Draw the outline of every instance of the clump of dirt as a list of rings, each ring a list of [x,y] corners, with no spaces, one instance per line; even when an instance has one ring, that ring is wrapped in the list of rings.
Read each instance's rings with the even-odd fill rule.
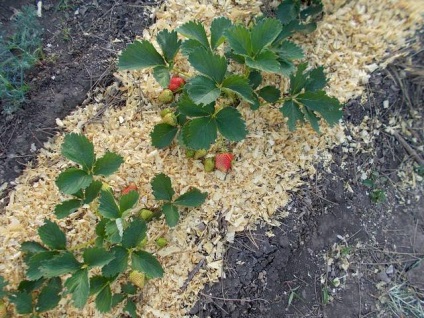
[[[190,312],[194,317],[349,317],[368,316],[391,317],[395,314],[415,317],[420,307],[424,312],[422,271],[422,261],[424,257],[424,189],[421,177],[412,171],[422,157],[424,123],[423,118],[424,78],[422,72],[424,57],[422,40],[416,50],[412,50],[406,58],[399,59],[385,69],[374,71],[368,83],[366,96],[347,102],[345,113],[347,142],[332,150],[333,161],[330,167],[319,166],[315,182],[293,195],[287,209],[291,215],[283,219],[281,227],[271,228],[266,226],[238,235],[233,244],[227,246],[224,276],[219,283],[207,287],[200,295],[200,299]],[[415,301],[416,309],[401,307],[401,297],[410,297],[408,301]]]
[[[96,91],[104,89],[113,81],[113,72],[116,68],[116,54],[128,44],[132,43],[136,35],[142,34],[143,29],[152,23],[151,9],[162,2],[148,0],[128,1],[118,0],[114,1],[100,0],[87,1],[77,0],[43,0],[42,16],[39,20],[43,30],[43,51],[44,57],[39,63],[25,78],[30,89],[22,109],[11,115],[0,114],[0,186],[6,183],[11,186],[13,181],[36,155],[37,149],[41,148],[46,140],[57,132],[56,118],[63,118],[78,106],[87,102],[96,95]],[[0,20],[3,30],[9,35],[14,33],[12,19],[23,5],[29,5],[27,0],[4,0],[0,5]],[[119,105],[121,101],[120,96],[115,96],[107,105]]]

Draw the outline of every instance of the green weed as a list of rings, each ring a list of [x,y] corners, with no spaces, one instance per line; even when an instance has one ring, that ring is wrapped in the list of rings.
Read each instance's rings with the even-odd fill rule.
[[[13,25],[15,32],[12,36],[6,37],[4,34],[0,36],[0,99],[4,114],[9,114],[15,112],[25,100],[25,95],[29,88],[25,83],[25,73],[42,57],[41,40],[42,31],[34,9],[30,7],[23,7],[21,12],[16,15]]]

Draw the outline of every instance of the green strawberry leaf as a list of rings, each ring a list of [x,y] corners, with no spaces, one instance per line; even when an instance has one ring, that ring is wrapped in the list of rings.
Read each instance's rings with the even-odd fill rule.
[[[200,117],[191,120],[184,125],[182,129],[184,143],[190,148],[195,150],[202,149],[209,149],[210,145],[216,140],[217,136],[217,127],[216,122],[213,118],[209,117]]]
[[[133,190],[126,194],[121,197],[119,203],[120,214],[122,215],[124,212],[129,210],[133,208],[137,203],[139,199],[139,194],[137,191]]]
[[[110,220],[106,223],[105,227],[106,239],[111,243],[116,244],[121,242],[122,240],[123,229],[122,226],[122,219],[119,218],[115,220]]]
[[[280,98],[281,91],[276,87],[274,86],[265,86],[258,91],[259,96],[263,98],[266,102],[272,103],[276,103]]]
[[[39,228],[38,231],[40,238],[45,245],[54,250],[66,250],[66,238],[65,233],[61,230],[57,224],[47,219],[44,220],[44,225]]]
[[[211,26],[210,30],[211,32],[211,45],[212,49],[216,49],[219,46],[225,41],[225,37],[224,35],[225,31],[231,27],[232,25],[231,21],[227,18],[223,17],[218,17],[213,20]]]
[[[102,186],[102,182],[100,181],[94,181],[85,189],[84,196],[84,204],[88,204],[92,202],[95,198],[96,199],[100,191]]]
[[[170,203],[167,203],[162,206],[162,212],[164,213],[166,222],[169,227],[173,227],[177,225],[179,220],[180,216],[178,209],[176,206]]]
[[[282,114],[289,119],[287,123],[290,131],[295,131],[296,127],[298,121],[303,122],[304,122],[304,115],[297,104],[292,100],[289,100],[284,102],[283,106],[279,109]]]
[[[202,47],[199,47],[191,52],[188,58],[191,65],[199,72],[213,80],[216,83],[220,83],[223,81],[227,68],[227,63],[226,58],[213,53],[209,50]]]
[[[251,30],[251,37],[252,49],[254,56],[263,50],[263,49],[268,47],[277,37],[282,30],[282,26],[280,22],[276,19],[269,18],[265,18],[260,20]]]
[[[100,192],[99,205],[98,212],[104,217],[110,219],[116,219],[120,217],[120,210],[117,204],[113,195],[110,191],[101,190]]]
[[[250,31],[245,27],[241,25],[236,25],[226,30],[225,35],[231,48],[234,52],[236,54],[244,56],[252,56],[252,43]]]
[[[248,80],[249,84],[252,88],[252,89],[256,89],[262,82],[262,76],[260,72],[256,70],[251,70],[249,74]]]
[[[252,103],[254,102],[253,91],[249,83],[247,78],[240,75],[232,74],[234,75],[230,75],[225,78],[222,84],[222,89],[231,91],[235,93],[247,101],[247,102]]]
[[[39,243],[34,241],[26,241],[21,244],[21,251],[25,253],[29,253],[33,254],[34,253],[43,252],[47,251],[47,249]]]
[[[170,70],[168,67],[164,66],[157,66],[153,68],[153,75],[155,79],[163,88],[167,88],[170,82]]]
[[[158,32],[156,39],[162,51],[164,57],[167,63],[172,63],[174,58],[176,55],[181,45],[181,40],[178,39],[177,33],[176,31],[172,31],[170,32],[166,29],[165,29]]]
[[[81,165],[84,170],[88,172],[92,167],[95,161],[94,147],[92,143],[84,136],[79,134],[71,133],[65,136],[61,148],[61,152],[63,156],[72,161],[76,163]]]
[[[146,40],[136,41],[128,46],[121,54],[118,61],[118,67],[120,70],[141,69],[150,67],[154,67],[160,65],[166,66],[165,62],[163,58],[157,51],[154,47],[153,44]]]
[[[62,283],[61,279],[58,276],[49,280],[46,286],[45,285],[38,296],[38,299],[36,307],[36,311],[39,313],[47,311],[52,309],[56,307],[61,299]]]
[[[304,58],[304,54],[303,49],[294,43],[289,41],[284,41],[279,45],[277,53],[279,57],[279,58],[289,60],[300,59]]]
[[[90,289],[88,274],[88,270],[86,267],[85,269],[81,269],[75,273],[65,281],[65,287],[67,288],[67,292],[72,294],[72,299],[76,308],[82,309],[88,300]]]
[[[85,171],[75,168],[69,168],[64,171],[60,173],[56,180],[56,184],[61,192],[68,194],[73,194],[77,192],[82,189],[84,189],[90,185],[93,179],[94,178]]]
[[[147,252],[143,251],[136,251],[132,253],[131,263],[133,269],[138,271],[143,272],[150,278],[159,278],[163,277],[164,271],[161,265],[157,259],[151,254]]]
[[[241,115],[237,109],[232,107],[225,107],[217,113],[215,118],[218,130],[224,137],[232,141],[239,141],[245,138],[247,134],[246,124]]]
[[[327,80],[324,72],[324,68],[322,66],[309,70],[308,75],[309,77],[305,86],[305,90],[308,91],[313,91],[322,90],[327,84]]]
[[[29,293],[34,291],[40,288],[46,281],[46,279],[42,278],[37,280],[32,281],[26,280],[21,281],[18,286],[18,291],[25,292]],[[3,294],[2,298],[4,296]]]
[[[128,251],[124,248],[120,246],[115,246],[110,249],[110,253],[114,255],[114,259],[102,268],[102,274],[107,277],[112,277],[124,272],[126,270],[128,262],[128,258],[129,256]]]
[[[147,228],[147,226],[144,220],[137,218],[135,218],[124,231],[123,234],[122,242],[122,246],[127,249],[135,248],[146,236]]]
[[[90,277],[90,295],[94,295],[100,292],[104,287],[110,283],[110,280],[103,276],[98,275]]]
[[[132,300],[128,299],[127,300],[126,305],[124,307],[124,312],[129,314],[131,317],[132,318],[137,318],[136,307],[135,303]]]
[[[201,192],[198,188],[194,188],[181,195],[173,202],[174,204],[189,207],[197,207],[204,203],[205,200],[208,194],[207,192]]]
[[[100,158],[96,160],[93,171],[94,175],[99,175],[108,176],[116,172],[124,161],[123,158],[115,153],[107,151],[101,158]]]
[[[294,26],[294,31],[296,31],[300,33],[307,34],[311,33],[316,30],[317,26],[316,22],[313,22],[305,24],[303,23],[299,23],[295,25]]]
[[[81,264],[77,261],[72,253],[68,251],[61,253],[48,260],[43,261],[40,270],[44,277],[48,278],[57,277],[66,274],[73,273],[81,268]]]
[[[179,112],[187,116],[192,117],[198,117],[209,116],[213,114],[215,110],[215,108],[214,103],[209,104],[204,106],[195,104],[189,97],[187,94],[183,94],[179,99],[177,105]]]
[[[9,297],[10,302],[14,304],[17,312],[19,314],[31,314],[33,311],[32,295],[31,293],[21,292],[17,292],[10,294]]]
[[[320,133],[319,123],[319,119],[315,114],[315,113],[307,108],[303,108],[303,112],[305,116],[305,118],[310,124],[314,130],[318,133]]]
[[[0,299],[6,296],[7,295],[7,291],[6,293],[5,288],[8,284],[7,280],[6,282],[5,280],[1,275],[0,277]]]
[[[131,283],[127,283],[121,286],[121,288],[122,292],[129,295],[133,295],[137,293],[137,287]]]
[[[201,43],[199,41],[191,39],[186,39],[188,40],[184,40],[181,45],[181,51],[183,55],[187,57],[195,50],[200,47],[203,47]]]
[[[300,11],[300,19],[302,20],[306,20],[310,17],[314,17],[322,13],[323,9],[323,5],[321,2],[313,4],[310,5],[306,8]]]
[[[254,102],[250,104],[250,108],[253,110],[255,110],[259,109],[260,105],[260,103],[258,95],[255,93],[253,93],[253,96]]]
[[[221,92],[214,80],[204,76],[199,75],[192,78],[186,85],[187,92],[189,96],[195,104],[204,104],[206,105],[212,103],[220,96]]]
[[[96,297],[95,302],[96,307],[99,312],[104,313],[109,312],[112,307],[112,294],[110,286],[110,284],[107,284],[107,285],[103,287]]]
[[[302,63],[297,66],[297,69],[296,73],[290,76],[290,94],[295,95],[299,93],[305,86],[307,83],[307,76],[304,72],[307,66],[307,64],[306,63]]]
[[[158,174],[153,178],[151,182],[151,186],[153,191],[153,194],[156,200],[160,200],[171,201],[172,197],[175,193],[172,187],[172,183],[170,178],[166,175],[163,173],[159,173],[161,174]]]
[[[282,73],[278,59],[277,61],[277,56],[275,53],[268,50],[264,50],[254,57],[255,58],[246,57],[245,61],[246,65],[250,67],[251,68],[262,71],[272,73]]]
[[[296,69],[294,63],[288,60],[281,59],[277,59],[280,64],[280,70],[281,74],[289,78]]]
[[[72,199],[64,201],[63,202],[55,206],[55,214],[58,219],[61,219],[66,217],[78,210],[82,205],[82,201],[78,199]]]
[[[109,263],[114,259],[114,254],[109,250],[104,249],[106,248],[96,247],[89,247],[91,248],[86,248],[83,253],[83,256],[84,264],[88,266],[88,268],[99,267],[101,267]]]
[[[162,123],[155,125],[153,130],[150,135],[150,136],[152,140],[152,145],[156,147],[161,149],[166,147],[170,145],[174,139],[178,131],[178,127],[174,126],[165,123]]]
[[[95,231],[96,235],[102,238],[104,238],[106,236],[106,232],[105,227],[109,220],[105,218],[102,218],[97,224],[95,228]]]
[[[127,297],[124,293],[121,293],[117,294],[113,294],[112,299],[112,308],[113,308],[123,301],[123,300],[127,298]]]
[[[343,114],[342,111],[342,107],[337,99],[326,95],[325,91],[320,90],[318,91],[310,92],[306,92],[297,96],[296,100],[310,110],[319,113],[326,122],[331,126],[337,124],[341,119]]]
[[[40,252],[31,256],[26,262],[26,263],[28,267],[26,275],[29,280],[37,280],[43,277],[43,273],[41,272],[40,267],[42,266],[43,262],[51,259],[56,255],[59,253],[51,251],[46,251],[48,252]]]
[[[202,23],[195,21],[190,21],[186,23],[177,28],[177,32],[190,39],[198,41],[203,47],[208,48],[209,48],[209,44],[205,29]]]
[[[276,16],[281,22],[284,26],[292,21],[297,19],[300,9],[300,3],[299,1],[291,0],[285,0],[277,7]]]

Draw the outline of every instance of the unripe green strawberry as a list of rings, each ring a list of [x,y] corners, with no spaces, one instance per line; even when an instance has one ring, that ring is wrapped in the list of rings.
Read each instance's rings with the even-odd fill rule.
[[[134,270],[130,273],[129,277],[129,281],[136,286],[140,288],[143,288],[145,284],[145,278],[146,278],[144,273]]]
[[[168,243],[168,240],[166,238],[162,237],[161,237],[156,240],[156,244],[161,248],[165,247]]]
[[[160,113],[161,118],[165,117],[166,115],[173,112],[171,108],[165,108],[167,109],[163,109]]]
[[[162,122],[168,124],[172,126],[176,126],[177,124],[177,118],[174,113],[168,113],[162,118]]]
[[[205,158],[204,163],[204,168],[205,172],[212,172],[214,170],[215,166],[215,161],[213,157],[207,157],[209,158]]]
[[[185,154],[187,158],[193,158],[195,154],[195,150],[191,149],[186,149]]]
[[[149,221],[153,218],[154,212],[150,211],[152,210],[147,209],[143,209],[141,210],[140,210],[139,214],[142,219],[148,222]]]
[[[163,103],[167,104],[172,102],[174,97],[173,92],[169,89],[164,89],[158,96],[158,100]]]
[[[196,151],[195,150],[194,159],[196,159],[196,160],[204,157],[205,155],[206,157],[207,151],[206,149],[200,149]]]
[[[0,318],[4,318],[8,317],[7,307],[6,306],[3,300],[0,300]]]

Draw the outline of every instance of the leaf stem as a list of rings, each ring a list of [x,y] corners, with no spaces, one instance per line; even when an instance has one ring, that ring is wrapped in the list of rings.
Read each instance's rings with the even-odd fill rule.
[[[174,67],[174,71],[178,73],[180,75],[182,75],[186,77],[187,78],[189,78],[193,76],[191,75],[190,74],[183,71],[179,69],[175,68]]]
[[[82,249],[91,245],[95,242],[96,239],[94,238],[86,242],[82,243],[70,248],[68,248],[69,251],[73,251]]]

